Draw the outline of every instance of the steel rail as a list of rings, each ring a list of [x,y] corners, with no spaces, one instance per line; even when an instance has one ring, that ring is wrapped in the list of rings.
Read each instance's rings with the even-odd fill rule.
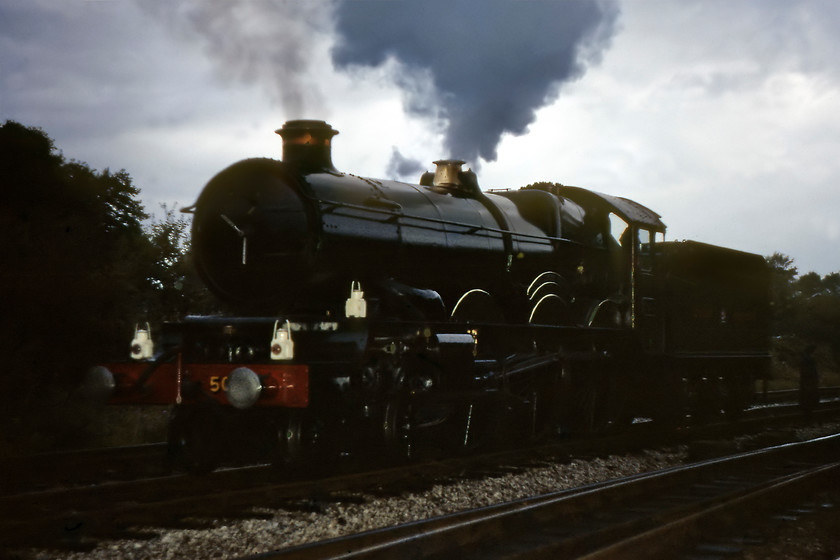
[[[671,445],[701,438],[728,437],[739,427],[754,430],[767,420],[749,422],[723,423],[696,428],[664,431],[652,423],[634,425],[632,429],[600,437],[562,442],[530,449],[509,450],[486,455],[413,464],[323,478],[305,472],[293,477],[270,466],[254,466],[223,470],[199,477],[181,475],[80,486],[43,489],[0,497],[0,546],[14,544],[28,546],[64,540],[69,532],[89,542],[96,539],[119,536],[125,527],[132,525],[154,527],[156,531],[179,525],[186,516],[237,516],[258,506],[275,507],[300,499],[330,500],[344,492],[402,493],[408,484],[423,487],[445,480],[482,473],[566,460],[570,457],[589,457],[606,453],[619,454],[658,445]]]
[[[408,558],[445,558],[455,554],[461,557],[504,558],[579,557],[648,532],[654,542],[657,535],[649,532],[662,523],[675,523],[704,509],[760,491],[773,492],[781,483],[805,476],[801,470],[777,475],[762,468],[772,461],[776,468],[786,469],[785,460],[820,457],[815,473],[834,474],[839,466],[834,460],[840,447],[840,434],[799,443],[787,444],[614,481],[507,503],[297,547],[252,557],[262,560],[305,560],[315,558],[341,559]],[[824,457],[832,457],[824,467]],[[699,499],[691,492],[701,492]]]
[[[685,544],[710,539],[713,535],[724,534],[734,526],[744,531],[743,519],[748,516],[755,519],[759,514],[766,515],[771,514],[791,501],[800,500],[835,482],[840,469],[840,461],[788,474],[766,485],[760,485],[743,494],[735,493],[727,499],[716,500],[705,507],[701,506],[660,526],[582,557],[583,560],[608,560],[633,556],[648,558],[671,558],[683,552],[691,552]]]
[[[149,475],[154,472],[160,473],[165,467],[166,443],[152,443],[128,446],[93,448],[44,453],[26,456],[6,457],[0,460],[0,470],[5,474],[0,483],[0,496],[7,495],[33,488],[53,486],[63,484],[88,484],[114,478],[134,478]]]

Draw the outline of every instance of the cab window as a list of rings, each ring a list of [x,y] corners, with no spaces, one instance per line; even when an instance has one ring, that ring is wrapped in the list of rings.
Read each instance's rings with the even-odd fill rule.
[[[646,229],[638,229],[638,236],[639,247],[638,254],[638,264],[641,270],[645,272],[651,272],[653,265],[654,237],[650,231]]]

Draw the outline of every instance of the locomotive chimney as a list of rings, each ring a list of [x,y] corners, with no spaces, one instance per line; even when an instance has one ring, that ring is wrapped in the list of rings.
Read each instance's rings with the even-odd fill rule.
[[[324,121],[314,120],[293,120],[285,123],[281,129],[275,131],[283,138],[283,162],[297,167],[304,172],[316,172],[320,171],[335,172],[331,157],[331,138],[339,132]]]
[[[467,162],[462,160],[439,160],[433,162],[436,166],[433,184],[438,187],[457,187],[462,185],[461,178],[462,165]]]
[[[462,165],[467,162],[460,160],[439,160],[433,162],[436,166],[434,174],[426,172],[421,179],[421,184],[432,187],[436,190],[449,193],[463,195],[475,195],[480,192],[477,181],[476,175],[472,170],[462,171]]]

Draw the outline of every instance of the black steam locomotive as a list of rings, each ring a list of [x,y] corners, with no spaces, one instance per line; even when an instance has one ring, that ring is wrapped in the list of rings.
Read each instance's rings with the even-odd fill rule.
[[[765,375],[768,367],[768,276],[763,257],[695,242],[665,242],[661,216],[634,201],[574,187],[543,183],[516,190],[482,191],[473,172],[462,170],[462,160],[442,160],[416,184],[365,178],[337,171],[331,162],[331,140],[337,132],[322,121],[290,121],[277,131],[283,138],[283,160],[247,159],[224,169],[207,184],[193,208],[192,251],[197,270],[211,292],[237,312],[230,315],[190,317],[164,327],[154,345],[147,328],[137,328],[130,361],[99,366],[89,373],[89,387],[107,392],[112,403],[175,403],[169,447],[192,465],[206,464],[233,441],[250,440],[281,462],[307,462],[379,452],[402,456],[448,453],[569,432],[600,430],[644,417],[673,422],[744,410],[753,392],[754,380]]]

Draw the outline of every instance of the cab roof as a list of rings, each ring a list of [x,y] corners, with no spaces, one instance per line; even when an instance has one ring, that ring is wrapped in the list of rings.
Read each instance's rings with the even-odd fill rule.
[[[661,216],[648,208],[636,202],[626,198],[603,194],[579,187],[569,186],[563,186],[560,190],[560,194],[579,204],[584,207],[614,213],[631,225],[637,225],[658,232],[665,232],[667,226],[660,220]]]

